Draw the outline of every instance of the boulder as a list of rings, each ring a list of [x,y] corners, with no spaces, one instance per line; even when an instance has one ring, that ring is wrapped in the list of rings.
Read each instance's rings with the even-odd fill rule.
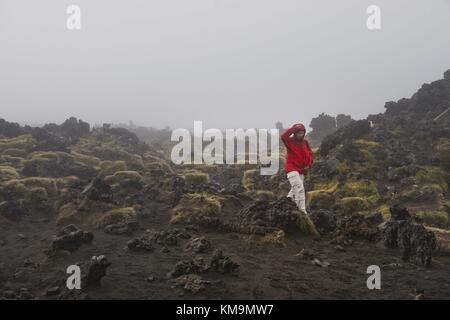
[[[71,224],[63,228],[58,234],[55,238],[52,243],[52,249],[56,251],[61,250],[65,250],[71,252],[78,250],[83,244],[89,244],[93,242],[94,236],[91,232],[84,231],[79,228],[75,225]]]
[[[423,225],[418,223],[413,220],[407,209],[399,206],[395,206],[391,208],[391,218],[384,227],[383,232],[383,237],[384,245],[388,248],[399,248],[401,251],[403,261],[409,261],[428,267],[432,264],[432,255],[437,246],[437,241],[433,232],[426,229]]]

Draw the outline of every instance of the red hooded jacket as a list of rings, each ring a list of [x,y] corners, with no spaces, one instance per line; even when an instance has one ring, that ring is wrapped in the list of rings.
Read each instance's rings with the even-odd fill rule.
[[[287,149],[286,167],[285,165],[286,174],[292,171],[297,171],[301,174],[305,175],[307,174],[306,167],[312,166],[313,162],[313,153],[306,139],[299,141],[293,137],[291,138],[290,136],[300,130],[298,126],[296,128],[295,126],[290,128],[282,134],[281,138]]]

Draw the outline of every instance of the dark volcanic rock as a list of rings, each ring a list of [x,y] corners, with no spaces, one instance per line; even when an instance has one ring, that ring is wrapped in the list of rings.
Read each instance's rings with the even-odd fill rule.
[[[153,252],[154,248],[151,242],[151,240],[144,236],[144,237],[133,239],[129,241],[128,240],[127,246],[129,250],[139,252]]]
[[[213,256],[210,263],[211,269],[217,272],[219,272],[223,274],[230,273],[234,273],[238,271],[240,266],[235,262],[228,257],[224,256],[222,251],[217,249],[213,252]]]
[[[175,176],[172,182],[173,198],[172,203],[172,207],[175,207],[181,199],[183,196],[185,185],[185,180],[182,178],[178,176]]]
[[[0,119],[0,136],[3,136],[7,138],[12,138],[21,135],[25,133],[25,130],[17,123],[8,122],[3,119]]]
[[[97,170],[93,167],[88,166],[84,164],[65,158],[56,158],[49,158],[44,161],[40,159],[36,159],[28,160],[25,164],[22,170],[22,175],[33,177],[33,176],[46,177],[59,177],[76,176],[82,179],[91,179],[97,174]]]
[[[198,215],[200,216],[193,216],[189,218],[187,222],[191,224],[194,224],[208,228],[215,228],[219,229],[224,228],[228,230],[229,226],[224,226],[220,218],[212,216],[202,215]]]
[[[450,80],[450,69],[445,72],[444,73],[444,79],[449,80]]]
[[[90,127],[89,123],[87,123],[74,117],[68,118],[65,122],[60,125],[60,129],[64,136],[69,137],[71,140],[76,141],[81,137],[88,135],[90,131]]]
[[[99,177],[95,177],[84,189],[81,194],[85,197],[91,200],[103,201],[105,202],[112,201],[113,197],[113,193],[111,188],[103,179]]]
[[[135,231],[139,229],[139,224],[137,221],[133,220],[128,220],[130,221],[121,222],[114,224],[108,225],[104,228],[104,232],[108,234],[117,235],[129,235],[133,233]]]
[[[224,256],[221,250],[215,250],[210,260],[208,261],[203,258],[204,257],[196,256],[193,259],[180,261],[176,264],[174,268],[169,274],[170,277],[178,277],[182,275],[191,274],[197,274],[204,273],[210,271],[218,272],[224,274],[230,273],[234,273],[238,272],[240,266],[235,262],[228,257]]]
[[[334,213],[332,211],[320,209],[321,210],[312,210],[311,213],[310,217],[312,221],[320,233],[328,233],[332,232],[336,229],[337,225],[337,220]]]
[[[312,173],[319,176],[328,179],[332,179],[333,175],[337,173],[337,166],[340,162],[338,159],[334,158],[329,158],[331,159],[316,161],[312,169]]]
[[[19,291],[19,299],[22,300],[33,300],[34,298],[34,297],[29,291],[27,288],[21,288]]]
[[[394,205],[394,206],[390,208],[391,218],[391,220],[395,221],[408,220],[412,218],[408,210],[405,208],[398,205]]]
[[[37,145],[34,150],[45,151],[50,151],[69,152],[69,142],[63,137],[39,127],[31,128],[31,134],[33,138],[37,141]]]
[[[163,230],[163,231],[156,232],[151,234],[150,240],[155,243],[158,244],[162,245],[175,246],[178,244],[178,240],[179,238],[184,239],[188,239],[191,237],[189,234],[178,229],[173,229],[175,230],[167,231]]]
[[[208,240],[204,237],[197,237],[199,238],[194,238],[188,242],[185,248],[185,251],[189,251],[195,253],[205,253],[211,250],[212,246],[209,240]]]
[[[405,261],[410,261],[427,267],[431,265],[433,252],[437,246],[437,241],[434,233],[428,230],[421,224],[414,222],[407,210],[405,208],[393,207],[391,210],[391,220],[387,222],[383,231],[383,238],[385,246],[389,248],[400,248],[402,255],[402,259]]]
[[[71,224],[63,228],[55,238],[53,241],[52,246],[53,250],[66,250],[70,252],[73,252],[79,249],[83,244],[88,244],[93,242],[94,236],[91,232],[84,231],[80,229],[75,225]]]
[[[46,296],[52,297],[50,296],[56,296],[60,294],[61,292],[61,291],[60,287],[53,287],[49,288],[46,292]]]
[[[145,143],[139,140],[136,134],[124,128],[120,128],[116,127],[112,128],[105,123],[103,127],[105,133],[112,136],[122,144],[120,145],[126,146],[126,151],[132,153],[143,155],[146,151],[150,151],[150,147]]]
[[[337,233],[342,236],[348,239],[356,240],[375,241],[379,238],[380,234],[379,226],[382,221],[382,216],[378,213],[369,215],[355,214],[349,217],[345,217],[338,221]]]
[[[354,121],[352,122],[343,129],[342,134],[343,139],[357,139],[366,134],[370,132],[370,122],[367,120],[357,120],[359,121]]]
[[[151,241],[161,245],[165,245],[174,246],[178,244],[178,232],[176,231],[170,231],[172,232],[166,231],[155,232],[151,237]]]
[[[14,291],[10,290],[6,290],[3,292],[3,296],[5,299],[12,300],[17,300],[18,298],[18,297]]]
[[[175,279],[175,286],[177,287],[181,287],[186,291],[188,291],[194,293],[194,294],[206,289],[206,286],[211,284],[211,282],[209,281],[204,280],[203,278],[198,275],[192,274],[187,274],[179,277]]]
[[[265,235],[265,234],[281,229],[287,232],[298,231],[298,226],[297,224],[299,216],[297,215],[298,210],[296,205],[290,198],[284,197],[274,201],[258,201],[241,210],[238,215],[240,220],[237,226],[238,230],[242,232]]]
[[[345,141],[342,146],[337,155],[337,158],[341,161],[347,160],[353,162],[361,162],[365,160],[365,158],[359,147],[356,144],[349,141]]]
[[[202,273],[208,271],[210,267],[204,259],[200,257],[195,257],[194,259],[181,261],[177,262],[173,269],[169,274],[170,277],[178,277],[182,275],[190,274],[195,273]]]
[[[1,203],[0,204],[0,215],[8,219],[9,220],[14,221],[16,222],[21,220],[21,218],[29,213],[29,211],[25,205],[23,199],[19,199],[17,200],[8,200]]]
[[[86,276],[83,279],[84,287],[89,287],[98,286],[101,284],[101,280],[106,274],[107,270],[111,264],[108,260],[103,254],[99,256],[95,256],[91,259],[87,265],[87,269],[85,272]]]
[[[77,120],[77,118],[71,117],[63,123],[59,125],[53,123],[47,124],[41,128],[32,128],[31,132],[33,137],[39,142],[36,150],[47,151],[62,151],[67,152],[70,145],[77,143],[80,138],[89,134],[90,130],[90,125],[82,120]]]
[[[319,151],[322,156],[327,156],[329,152],[337,146],[342,143],[346,140],[352,140],[357,139],[366,134],[370,132],[371,128],[370,127],[370,122],[367,120],[357,120],[359,121],[354,121],[347,125],[347,126],[324,138],[321,144]]]

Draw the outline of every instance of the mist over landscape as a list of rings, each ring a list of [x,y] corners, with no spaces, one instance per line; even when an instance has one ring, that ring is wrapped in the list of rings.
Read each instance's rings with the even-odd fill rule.
[[[365,0],[319,1],[276,0],[95,0],[0,0],[0,300],[150,300],[145,312],[206,317],[210,314],[271,315],[272,309],[289,314],[306,311],[297,301],[281,305],[280,300],[450,300],[450,0],[378,0],[376,4]]]
[[[374,32],[366,28],[366,8],[373,2],[359,0],[302,2],[291,0],[279,2],[271,0],[223,1],[195,0],[147,1],[99,0],[94,2],[82,0],[74,2],[81,7],[82,28],[73,32],[66,29],[66,7],[74,1],[43,1],[0,0],[0,100],[1,116],[10,121],[32,124],[61,123],[72,115],[93,124],[133,122],[139,125],[161,128],[165,126],[191,128],[194,120],[203,120],[206,127],[228,128],[249,127],[272,128],[277,119],[288,125],[301,121],[308,125],[313,117],[322,112],[334,115],[344,113],[358,119],[384,111],[384,102],[411,96],[422,83],[438,79],[450,64],[449,17],[449,0],[428,1],[416,0],[376,1],[382,11],[382,29]]]

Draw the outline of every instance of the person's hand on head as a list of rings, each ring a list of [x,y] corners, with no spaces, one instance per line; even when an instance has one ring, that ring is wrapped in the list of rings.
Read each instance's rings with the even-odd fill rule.
[[[294,129],[294,133],[297,133],[301,131],[306,132],[304,125],[300,123],[296,124],[295,124],[291,127]]]

